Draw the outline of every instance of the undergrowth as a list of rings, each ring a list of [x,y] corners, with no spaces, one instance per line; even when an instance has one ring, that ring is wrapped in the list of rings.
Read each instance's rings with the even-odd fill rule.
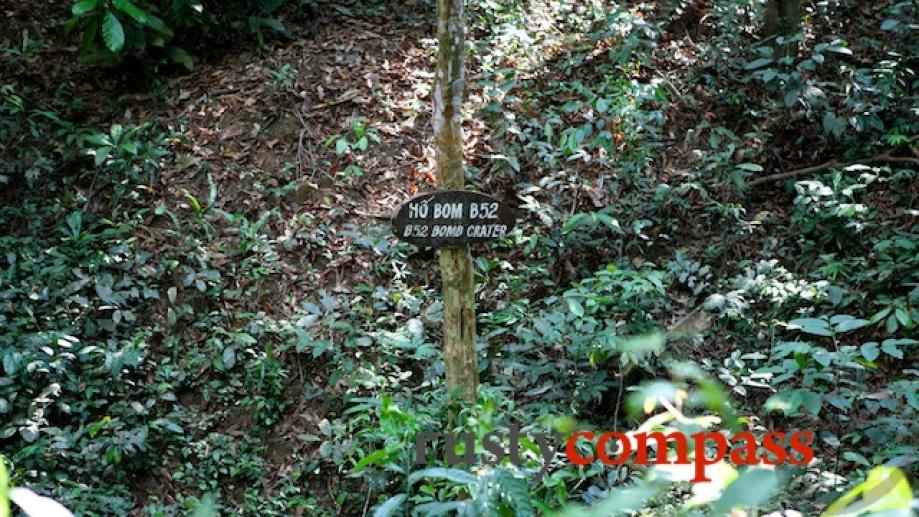
[[[481,389],[478,402],[458,411],[447,403],[439,345],[442,307],[429,253],[397,241],[382,227],[336,206],[334,196],[361,190],[377,175],[366,159],[387,149],[388,128],[369,117],[354,117],[299,152],[333,171],[306,192],[316,200],[293,210],[283,201],[303,188],[293,180],[294,160],[270,173],[243,161],[224,170],[189,156],[202,143],[187,140],[188,112],[171,120],[87,119],[81,99],[32,97],[37,88],[16,82],[0,84],[0,219],[5,230],[0,238],[0,435],[15,484],[33,486],[83,515],[182,515],[214,503],[228,513],[251,515],[443,515],[609,514],[631,511],[644,515],[723,514],[737,507],[817,515],[842,496],[875,488],[880,465],[916,480],[919,290],[916,160],[915,5],[834,1],[809,4],[797,55],[781,58],[757,35],[763,7],[759,1],[676,2],[677,6],[539,1],[470,3],[471,117],[486,128],[471,145],[468,175],[483,191],[512,191],[521,223],[510,237],[475,250]],[[816,433],[814,463],[771,470],[721,468],[712,484],[690,485],[683,473],[664,468],[577,466],[554,457],[546,474],[538,444],[524,439],[522,465],[452,467],[432,453],[425,468],[415,465],[417,433],[465,430],[477,438],[514,429],[567,434],[575,430],[750,431],[809,429]],[[126,2],[82,2],[73,25],[88,34],[83,51],[113,61],[147,52],[138,42],[161,33],[149,1],[134,15]],[[273,94],[281,95],[301,84],[295,64],[269,73]],[[247,26],[264,47],[264,30],[281,31],[269,1]],[[34,61],[33,46],[25,42],[3,52],[18,68]],[[135,32],[117,44],[110,12]],[[342,5],[341,9],[385,17],[378,6]],[[186,56],[166,37],[162,50],[184,65]],[[767,176],[824,163],[826,167],[770,180]]]

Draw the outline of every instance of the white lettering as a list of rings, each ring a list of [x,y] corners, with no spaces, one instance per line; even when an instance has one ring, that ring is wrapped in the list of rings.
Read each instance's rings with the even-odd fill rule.
[[[427,237],[428,233],[428,225],[406,225],[403,233],[403,237]]]
[[[461,219],[463,216],[463,208],[462,203],[435,203],[434,208],[434,219]]]
[[[472,203],[470,206],[470,218],[475,219],[479,218],[484,219],[498,219],[498,211],[499,203]]]
[[[507,225],[470,225],[466,230],[466,236],[470,238],[499,238],[504,236],[507,230]]]
[[[431,237],[450,238],[455,238],[463,236],[463,225],[435,225],[432,229]]]
[[[425,199],[427,200],[411,203],[409,206],[409,218],[416,219],[422,219],[427,217],[428,213],[428,203],[429,199]]]

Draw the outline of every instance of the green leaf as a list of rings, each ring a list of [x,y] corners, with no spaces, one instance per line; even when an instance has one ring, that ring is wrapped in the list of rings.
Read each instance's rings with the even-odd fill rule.
[[[348,142],[345,139],[341,138],[336,141],[336,154],[343,154],[348,150],[349,146]]]
[[[867,467],[871,466],[870,462],[863,456],[855,452],[850,451],[846,451],[841,455],[844,459],[860,464]]]
[[[574,316],[579,317],[584,317],[585,311],[581,303],[577,299],[569,297],[570,298],[566,298],[567,304],[570,311]]]
[[[182,65],[189,71],[194,71],[194,62],[192,57],[184,50],[182,48],[173,46],[169,50],[169,56],[172,61]]]
[[[383,504],[376,508],[373,514],[373,517],[390,517],[398,511],[407,497],[406,493],[401,493],[387,499]]]
[[[815,416],[818,416],[822,407],[822,399],[819,394],[808,390],[801,390],[802,398],[802,404],[806,410]]]
[[[281,34],[287,34],[286,29],[282,22],[274,18],[261,18],[261,25],[269,27],[275,31]]]
[[[236,354],[234,349],[230,347],[226,347],[223,351],[221,359],[224,367],[228,370],[233,368],[236,364]]]
[[[663,485],[657,484],[642,483],[637,485],[624,488],[614,488],[609,490],[608,495],[602,502],[588,509],[584,510],[574,506],[556,517],[606,517],[630,514],[639,510],[646,505],[648,501],[659,494],[663,489]]]
[[[87,431],[90,437],[95,437],[103,427],[104,428],[107,424],[112,422],[112,418],[106,415],[102,419],[87,426]]]
[[[125,34],[121,23],[115,15],[111,12],[107,12],[103,20],[102,27],[102,35],[107,48],[114,53],[120,52],[123,49],[125,41]]]
[[[454,468],[445,468],[435,467],[413,472],[408,478],[409,484],[413,484],[423,478],[445,479],[454,483],[469,484],[475,484],[479,482],[477,477],[463,470]]]
[[[110,135],[112,143],[116,143],[120,141],[122,136],[125,132],[124,133],[124,128],[121,124],[113,124],[110,128]]]
[[[778,481],[775,469],[752,468],[745,471],[734,481],[727,486],[722,495],[712,506],[712,514],[719,515],[727,514],[734,508],[747,508],[760,505],[768,501],[774,494],[778,488]]]
[[[765,66],[774,62],[771,58],[760,58],[746,64],[745,66],[745,70],[754,70]]]
[[[764,170],[762,166],[752,163],[742,163],[735,166],[737,167],[735,168],[751,172],[761,172]]]
[[[88,22],[83,29],[82,44],[84,48],[87,48],[95,46],[98,32],[101,21],[99,16],[90,16]]]
[[[80,0],[73,5],[71,10],[73,15],[79,16],[83,15],[94,10],[97,6],[99,0]]]
[[[883,22],[881,26],[881,30],[888,31],[892,30],[899,25],[899,21],[894,19],[888,19]]]
[[[809,101],[813,102],[814,99],[822,98],[826,96],[824,91],[819,88],[815,86],[807,86],[804,92],[805,98]]]
[[[832,395],[828,394],[824,396],[824,400],[828,403],[839,409],[844,411],[848,411],[852,407],[851,401],[837,395]]]
[[[794,341],[796,342],[783,342],[777,343],[773,349],[773,355],[777,358],[781,358],[791,354],[808,354],[812,349],[810,343]]]
[[[789,391],[782,391],[772,395],[767,400],[764,407],[768,411],[782,411],[785,416],[790,416],[794,414],[800,406],[802,402],[801,390],[791,390]]]
[[[82,231],[83,213],[79,211],[73,211],[67,218],[67,226],[70,231],[70,235],[73,239],[79,237]]]
[[[254,337],[247,333],[243,332],[238,332],[232,334],[235,339],[240,343],[246,345],[252,345],[257,343],[257,341]]]
[[[829,352],[822,348],[818,348],[820,349],[815,350],[812,356],[815,361],[824,367],[829,366],[832,361],[833,357]]]
[[[903,327],[908,329],[913,326],[913,321],[909,314],[905,309],[901,308],[897,308],[895,311],[895,317]]]
[[[903,359],[904,355],[902,351],[896,346],[900,344],[898,340],[889,339],[882,342],[881,346],[881,350],[885,353],[891,356],[899,359]]]
[[[892,334],[898,330],[899,326],[898,320],[896,319],[895,315],[891,315],[887,318],[886,325],[886,329],[889,334]]]
[[[105,147],[101,147],[94,150],[94,163],[97,167],[104,163],[112,149],[112,148],[107,146]]]
[[[598,98],[596,102],[596,108],[598,112],[602,113],[606,113],[610,107],[611,103],[610,99],[606,98]]]
[[[575,101],[568,101],[563,105],[561,109],[566,112],[569,113],[577,111],[581,106],[580,102]]]
[[[576,213],[569,218],[564,224],[562,228],[562,233],[567,233],[571,231],[576,227],[581,226],[590,222],[590,216],[585,213]]]
[[[873,324],[878,322],[884,319],[892,310],[892,308],[888,307],[876,313],[869,318],[869,321]]]
[[[191,517],[218,517],[219,515],[218,506],[216,501],[214,495],[210,493],[206,493],[202,498],[201,502],[197,507]]]
[[[96,133],[85,137],[85,141],[91,144],[98,146],[107,146],[112,145],[111,139],[106,134],[102,133]]]
[[[196,214],[200,214],[202,209],[200,204],[196,198],[192,195],[188,193],[186,193],[186,197],[189,201],[191,203],[192,207]]]
[[[80,17],[76,15],[70,17],[66,23],[65,23],[63,28],[63,32],[65,36],[69,36],[70,34],[77,25],[79,23]]]
[[[829,327],[829,323],[825,320],[814,318],[798,318],[787,322],[788,328],[792,330],[799,330],[809,334],[828,337],[833,335]]]
[[[380,449],[360,459],[352,470],[352,474],[357,473],[372,464],[376,464],[388,457],[388,452],[384,449]]]
[[[838,118],[833,111],[828,111],[824,114],[823,123],[823,128],[825,133],[834,135],[838,137],[841,136],[846,127],[845,118]]]
[[[868,342],[861,345],[860,350],[863,357],[867,360],[873,362],[880,354],[878,343],[874,342]]]
[[[849,48],[841,45],[833,45],[826,47],[827,51],[845,55],[852,55],[853,53]]]
[[[112,6],[128,15],[142,25],[146,24],[148,19],[148,14],[137,6],[128,0],[112,0]]]
[[[622,229],[618,220],[604,213],[596,213],[597,220],[612,230],[616,233],[621,234],[625,233]]]
[[[116,295],[112,290],[110,285],[108,285],[97,283],[95,286],[96,293],[102,301],[110,305],[118,306],[120,301],[122,301],[120,296]]]
[[[165,26],[165,23],[159,18],[151,14],[147,13],[146,15],[146,19],[144,23],[146,26],[155,31],[162,34],[167,38],[171,38],[173,34],[172,30]]]
[[[413,510],[413,515],[422,515],[425,517],[436,517],[456,515],[468,515],[467,510],[470,506],[470,502],[467,500],[465,501],[434,502],[419,504]]]
[[[864,327],[870,324],[868,320],[852,318],[840,321],[834,324],[834,328],[835,332],[840,333],[848,332],[854,330]]]
[[[666,340],[664,334],[658,332],[651,334],[628,338],[618,344],[618,349],[623,352],[631,352],[635,353],[642,352],[646,352],[661,353]]]

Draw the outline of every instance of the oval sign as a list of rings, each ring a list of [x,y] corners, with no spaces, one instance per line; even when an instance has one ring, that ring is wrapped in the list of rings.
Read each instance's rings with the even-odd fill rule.
[[[512,210],[502,202],[488,195],[469,191],[454,190],[432,192],[415,196],[401,206],[392,222],[394,235],[401,240],[418,245],[441,247],[480,243],[506,236],[515,225],[515,216]]]

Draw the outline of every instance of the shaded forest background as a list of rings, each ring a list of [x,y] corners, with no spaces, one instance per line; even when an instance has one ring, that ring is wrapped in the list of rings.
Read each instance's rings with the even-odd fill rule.
[[[0,442],[15,483],[54,497],[80,515],[184,515],[195,511],[247,515],[377,515],[465,513],[469,515],[598,514],[680,515],[736,511],[819,514],[881,466],[900,468],[916,486],[919,292],[917,6],[912,2],[706,0],[646,2],[467,1],[467,91],[464,127],[467,183],[514,206],[521,222],[509,238],[474,248],[481,384],[478,401],[450,420],[439,349],[442,304],[435,252],[395,241],[386,221],[402,200],[435,187],[430,95],[436,54],[434,3],[288,0],[174,1],[81,0],[0,4]],[[554,462],[547,477],[534,482],[542,458],[536,445],[528,443],[525,468],[447,470],[412,476],[416,432],[445,430],[454,422],[478,436],[518,424],[531,431],[638,429],[814,430],[817,458],[810,466],[751,472],[727,470],[711,484],[691,486],[663,470]]]

